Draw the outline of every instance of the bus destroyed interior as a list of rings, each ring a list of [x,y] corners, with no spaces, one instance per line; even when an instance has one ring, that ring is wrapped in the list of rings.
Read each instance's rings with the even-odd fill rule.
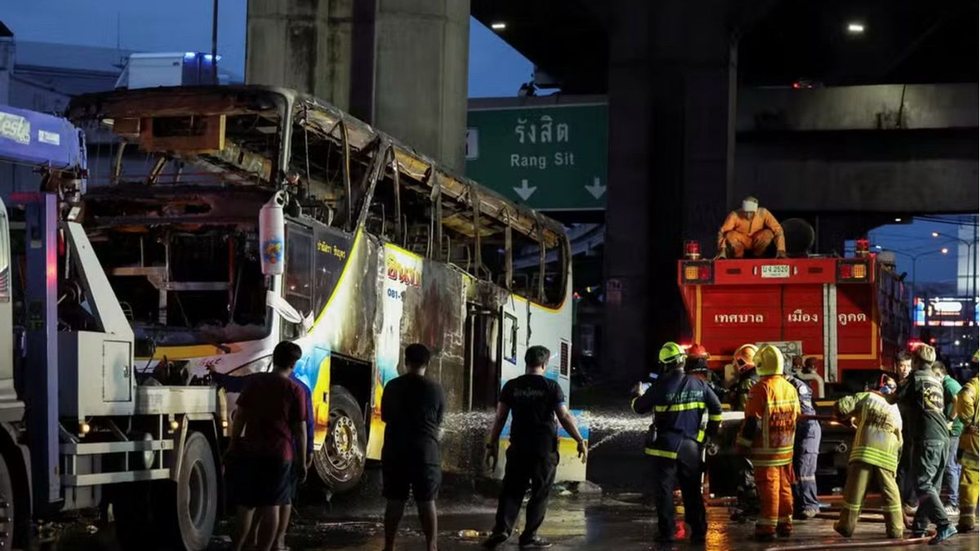
[[[281,295],[306,321],[319,315],[340,275],[336,266],[319,265],[316,254],[339,240],[350,243],[361,228],[369,239],[392,244],[423,258],[448,263],[470,275],[484,293],[508,291],[545,306],[559,306],[567,296],[567,242],[560,225],[457,177],[379,131],[314,98],[280,90],[228,87],[207,89],[145,90],[87,96],[73,103],[70,116],[78,125],[114,135],[108,147],[116,148],[112,165],[95,167],[81,218],[137,335],[153,347],[210,344],[220,348],[228,343],[262,339],[272,332],[271,277],[262,275],[258,239],[258,212],[279,188],[287,191],[286,269]],[[281,329],[282,337],[296,338],[304,331],[302,322]]]

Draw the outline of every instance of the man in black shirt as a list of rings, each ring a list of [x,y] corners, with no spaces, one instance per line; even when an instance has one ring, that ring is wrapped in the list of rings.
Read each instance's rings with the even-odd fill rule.
[[[531,346],[525,354],[526,374],[508,381],[502,389],[487,449],[492,468],[496,468],[500,434],[509,414],[512,414],[510,443],[494,529],[484,546],[492,549],[507,541],[514,527],[524,496],[530,484],[531,494],[527,507],[525,528],[519,539],[520,548],[546,548],[552,545],[536,534],[544,519],[558,461],[558,441],[556,417],[566,431],[577,441],[579,457],[585,462],[587,454],[586,446],[565,403],[565,396],[557,382],[543,377],[551,352],[543,346]]]
[[[441,385],[424,377],[430,357],[429,349],[420,344],[412,344],[405,349],[405,364],[407,372],[391,381],[384,388],[381,410],[382,420],[386,423],[384,443],[382,452],[383,494],[387,501],[385,516],[385,551],[392,551],[397,530],[402,518],[410,487],[413,493],[429,551],[436,551],[437,515],[435,503],[441,481],[441,463],[439,445],[439,433],[444,414],[444,397]]]

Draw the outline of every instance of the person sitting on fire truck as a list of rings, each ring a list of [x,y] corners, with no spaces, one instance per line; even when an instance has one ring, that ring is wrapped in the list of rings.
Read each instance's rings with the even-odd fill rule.
[[[760,208],[758,199],[750,196],[743,200],[741,209],[730,212],[719,230],[717,244],[719,258],[740,258],[747,256],[758,258],[765,256],[767,250],[775,239],[777,258],[784,258],[786,254],[786,245],[782,227],[770,211],[764,208]]]

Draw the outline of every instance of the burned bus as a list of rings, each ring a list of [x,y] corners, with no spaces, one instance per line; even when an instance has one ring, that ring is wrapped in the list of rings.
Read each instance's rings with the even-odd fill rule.
[[[171,384],[206,384],[209,370],[240,375],[269,370],[274,344],[285,338],[299,343],[305,352],[296,369],[297,377],[312,390],[317,474],[334,492],[350,489],[360,481],[367,459],[379,459],[383,435],[379,401],[385,384],[400,373],[403,346],[418,341],[435,351],[429,373],[443,385],[450,414],[493,409],[502,383],[523,372],[523,355],[529,344],[543,344],[554,352],[546,372],[568,392],[571,327],[571,262],[563,226],[453,173],[399,141],[316,98],[283,89],[243,86],[129,90],[82,96],[71,102],[68,115],[103,148],[77,218],[82,221],[137,337],[140,376]],[[464,431],[445,460],[447,470],[461,469],[483,447]],[[233,410],[235,395],[228,395],[226,409]]]

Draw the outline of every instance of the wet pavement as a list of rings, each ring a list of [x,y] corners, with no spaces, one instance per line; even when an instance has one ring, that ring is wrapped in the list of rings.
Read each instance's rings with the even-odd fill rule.
[[[647,420],[618,413],[604,416],[593,430],[587,477],[601,485],[604,493],[590,497],[570,495],[554,497],[540,534],[556,543],[553,550],[592,550],[613,551],[632,549],[648,550],[694,549],[754,551],[806,545],[829,549],[846,541],[869,544],[884,539],[884,526],[880,515],[866,515],[871,522],[862,522],[850,541],[838,536],[832,529],[835,513],[821,515],[830,517],[795,523],[794,536],[765,545],[750,540],[754,524],[732,522],[727,507],[709,507],[709,532],[704,547],[684,542],[666,546],[652,543],[657,533],[655,513],[647,496],[651,476],[649,462],[636,450],[641,449]],[[313,483],[306,486],[296,510],[287,542],[292,550],[325,550],[380,551],[383,546],[382,513],[385,505],[380,496],[380,471],[370,468],[363,483],[351,495],[335,496],[329,503]],[[447,479],[439,499],[439,549],[476,551],[492,525],[496,505],[493,491],[469,479]],[[41,548],[47,550],[72,551],[76,549],[116,551],[112,528],[96,529],[91,515],[61,523]],[[409,503],[396,549],[407,551],[425,550],[424,540],[413,506]],[[939,547],[922,544],[899,546],[873,546],[877,549],[936,549],[969,551],[978,549],[978,533],[960,535]],[[212,547],[215,551],[229,548],[231,524],[226,519],[219,523]],[[516,537],[498,549],[517,551]],[[870,509],[879,506],[872,497],[864,505]]]
[[[554,542],[556,550],[681,549],[703,548],[686,542],[670,545],[652,544],[656,532],[655,511],[645,504],[641,494],[618,494],[588,500],[573,498],[555,498],[540,534]],[[330,512],[318,507],[302,507],[288,541],[292,549],[321,549],[380,550],[383,545],[380,501],[376,509],[369,511]],[[726,507],[710,507],[709,512],[709,531],[704,549],[760,550],[786,546],[819,545],[829,547],[846,541],[832,531],[833,519],[817,519],[796,523],[794,536],[769,544],[748,541],[754,528],[752,524],[731,522]],[[482,533],[492,526],[495,502],[489,499],[473,498],[466,505],[441,503],[439,534],[441,550],[481,550]],[[398,548],[409,551],[426,549],[417,517],[411,512],[404,520]],[[884,539],[883,522],[861,522],[852,542],[869,542]],[[975,550],[979,547],[977,533],[958,536],[939,549]],[[937,549],[926,545],[876,547],[880,549]],[[500,549],[517,549],[516,538]],[[870,520],[881,517],[869,514]]]
[[[754,524],[729,521],[729,510],[723,506],[709,506],[709,529],[706,545],[699,546],[684,542],[668,545],[652,543],[657,532],[654,510],[642,493],[617,492],[595,497],[557,496],[553,498],[546,521],[539,533],[554,542],[554,550],[590,550],[651,549],[655,550],[694,549],[754,551],[808,545],[826,549],[847,541],[832,531],[833,517],[795,523],[793,537],[766,544],[750,541]],[[355,496],[340,496],[328,505],[318,495],[307,495],[297,508],[287,541],[292,550],[325,550],[380,551],[383,546],[382,512],[384,505],[375,484],[368,483]],[[476,551],[493,523],[495,501],[464,485],[453,489],[439,498],[439,549]],[[96,531],[84,517],[64,525],[59,537],[41,547],[50,550],[99,549],[108,551],[117,549],[111,528]],[[399,536],[397,549],[407,551],[423,551],[425,547],[417,516],[409,503]],[[959,535],[938,548],[926,545],[875,546],[876,549],[939,549],[965,551],[978,549],[978,533]],[[879,515],[866,515],[870,522],[862,522],[851,541],[870,543],[884,539],[884,526]],[[212,548],[218,550],[229,548],[230,523],[226,520],[219,524]],[[503,551],[518,550],[516,537],[499,548]],[[876,507],[873,499],[866,506]]]

